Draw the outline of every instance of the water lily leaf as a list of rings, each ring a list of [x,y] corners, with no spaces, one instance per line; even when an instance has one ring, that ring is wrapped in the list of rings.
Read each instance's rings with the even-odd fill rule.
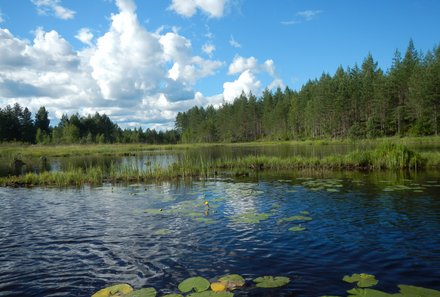
[[[391,294],[384,292],[372,289],[365,289],[355,288],[348,291],[346,292],[350,294],[349,297],[396,297],[400,295],[401,294]],[[400,296],[403,297],[405,296]]]
[[[118,284],[100,290],[92,295],[92,297],[107,297],[118,296],[122,296],[129,293],[133,291],[133,289],[130,285],[126,284]]]
[[[185,297],[183,295],[179,294],[173,294],[175,293],[171,294],[164,295],[161,297]]]
[[[210,284],[212,285],[210,286],[212,291],[217,292],[221,292],[226,290],[226,285],[220,282],[215,282]]]
[[[231,274],[229,275],[224,276],[220,278],[219,277],[219,282],[225,285],[227,289],[232,290],[236,289],[236,288],[244,286],[245,282],[245,279],[241,276],[237,274]]]
[[[354,274],[351,276],[344,276],[343,281],[350,283],[352,283],[357,282],[357,286],[363,288],[370,287],[375,285],[379,282],[375,279],[375,276],[373,275],[362,273],[360,274]]]
[[[186,293],[192,291],[193,289],[197,292],[202,292],[206,290],[210,287],[210,282],[206,279],[202,277],[190,277],[192,278],[188,278],[180,283],[178,286],[178,288],[181,292]]]
[[[260,221],[265,220],[267,220],[271,215],[272,214],[264,213],[259,214],[251,213],[246,213],[234,217],[234,221],[239,223],[254,224],[260,223]]]
[[[290,228],[287,230],[294,232],[298,232],[306,230],[306,228],[301,226],[295,226]]]
[[[308,216],[299,215],[295,215],[290,217],[280,219],[276,222],[279,224],[286,222],[299,221],[311,221],[312,219],[312,218]]]
[[[233,297],[234,295],[233,293],[225,291],[221,292],[207,291],[203,291],[205,292],[198,292],[187,295],[187,297]]]
[[[209,218],[201,217],[197,217],[199,218],[195,218],[194,220],[202,223],[209,224],[214,224],[215,222],[215,220]]]
[[[413,297],[440,297],[440,291],[419,287],[407,285],[398,285],[399,288],[401,293],[406,296],[407,295]]]
[[[167,235],[173,232],[171,231],[173,230],[167,229],[159,229],[155,231],[154,234],[157,235]]]
[[[162,209],[146,209],[145,208],[144,213],[146,213],[150,215],[158,215],[163,214],[166,212]]]
[[[277,276],[276,277],[270,276],[262,276],[264,277],[259,277],[253,280],[256,284],[257,287],[264,288],[274,288],[283,286],[289,283],[290,281],[291,280],[287,277]]]
[[[301,211],[300,213],[303,215],[307,216],[310,215],[310,212],[306,211]]]
[[[144,288],[132,292],[126,295],[123,296],[125,297],[154,297],[157,295],[157,291],[153,288]]]

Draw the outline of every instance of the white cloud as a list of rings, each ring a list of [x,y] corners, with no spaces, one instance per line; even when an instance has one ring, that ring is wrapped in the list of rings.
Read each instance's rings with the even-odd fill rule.
[[[191,17],[196,14],[197,10],[201,10],[203,12],[207,14],[211,17],[221,18],[224,14],[225,7],[229,0],[173,0],[169,8],[179,14],[185,17]]]
[[[75,38],[81,41],[81,42],[90,46],[92,46],[92,40],[94,36],[91,32],[89,28],[81,28],[75,36]]]
[[[111,16],[109,29],[101,36],[93,37],[91,31],[84,27],[75,37],[90,46],[77,51],[59,34],[55,31],[46,32],[42,29],[36,29],[33,42],[18,38],[6,29],[0,29],[0,106],[17,102],[24,106],[30,107],[34,112],[42,105],[46,106],[52,117],[60,117],[64,113],[105,113],[122,126],[133,124],[146,127],[172,127],[176,112],[185,110],[196,104],[220,104],[222,96],[206,97],[194,90],[196,83],[201,79],[214,74],[223,62],[203,58],[193,54],[190,40],[183,36],[174,28],[172,32],[148,32],[139,22],[136,15],[134,2],[130,0],[116,0],[120,12]]]
[[[229,43],[232,47],[237,48],[241,48],[241,44],[235,40],[233,36],[231,34],[229,41]]]
[[[247,58],[247,59],[240,56],[235,56],[233,61],[230,65],[227,73],[231,75],[243,72],[247,70],[256,70],[258,67],[258,63],[257,59],[253,57]]]
[[[322,10],[304,10],[306,11],[301,11],[296,14],[304,19],[306,21],[310,21],[314,19],[315,17],[323,12]]]
[[[205,43],[202,47],[202,51],[210,57],[212,57],[213,53],[214,52],[216,48],[213,44],[208,42],[209,43]]]
[[[263,64],[259,64],[257,59],[253,57],[246,58],[239,56],[235,56],[231,64],[229,65],[228,74],[233,75],[240,73],[239,77],[234,82],[225,82],[223,85],[224,90],[223,95],[225,102],[231,102],[236,98],[240,96],[243,92],[247,94],[251,92],[255,95],[259,95],[261,92],[261,88],[262,84],[258,77],[259,74],[267,74],[272,78],[272,82],[268,86],[269,89],[273,89],[279,87],[284,87],[284,84],[277,74],[273,60],[266,60]]]
[[[60,5],[60,0],[31,0],[32,2],[37,8],[38,13],[44,15],[52,15],[56,16],[56,17],[64,20],[73,19],[75,15],[76,12],[70,9],[64,7]]]
[[[299,24],[303,22],[307,22],[311,21],[316,18],[319,14],[323,13],[323,10],[304,10],[306,11],[301,11],[296,13],[296,15],[295,19],[286,21],[282,21],[281,24],[286,25],[292,25]]]
[[[225,82],[223,85],[224,90],[223,94],[225,102],[232,102],[236,98],[240,96],[243,92],[246,94],[251,93],[256,94],[260,91],[261,83],[249,69],[243,72],[235,81],[231,82]]]

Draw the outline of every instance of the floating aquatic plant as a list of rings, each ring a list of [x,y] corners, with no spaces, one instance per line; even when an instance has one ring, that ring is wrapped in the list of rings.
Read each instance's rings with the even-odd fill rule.
[[[440,291],[426,288],[413,286],[407,285],[397,285],[400,289],[400,293],[404,295],[404,296],[425,297],[440,297]]]
[[[245,282],[245,279],[241,276],[237,274],[232,274],[224,276],[220,278],[219,277],[219,282],[225,285],[228,290],[233,290],[240,287],[244,286]]]
[[[355,288],[348,291],[346,292],[350,294],[349,297],[387,297],[396,296],[396,295],[372,289],[365,289]],[[404,296],[399,296],[402,297],[406,297]],[[415,296],[411,296],[412,297],[417,297]],[[409,296],[407,296],[407,297],[411,297]]]
[[[306,228],[302,226],[298,225],[299,226],[295,226],[288,229],[290,231],[294,232],[298,232],[306,230]]]
[[[310,221],[314,218],[307,216],[299,215],[295,215],[290,217],[280,219],[276,222],[279,224],[281,224],[285,222],[300,221]]]
[[[274,288],[283,286],[289,283],[290,281],[291,280],[287,277],[279,276],[274,277],[272,276],[262,276],[264,277],[259,277],[254,279],[253,281],[255,282],[257,287],[264,288]]]
[[[233,297],[234,295],[233,293],[225,291],[221,292],[208,291],[204,291],[202,292],[198,292],[187,295],[187,297]]]
[[[157,295],[157,291],[153,288],[144,288],[137,290],[130,293],[126,295],[123,296],[125,297],[154,297]]]
[[[373,286],[377,284],[379,280],[376,280],[374,275],[367,274],[363,273],[359,274],[354,274],[351,276],[347,276],[347,275],[343,277],[343,281],[350,283],[354,283],[356,282],[358,287],[363,288],[365,288]]]
[[[172,294],[163,295],[162,297],[185,297],[183,295],[179,294],[172,293]]]
[[[224,284],[220,282],[214,282],[213,284],[212,282],[210,286],[212,291],[217,292],[222,292],[226,290],[226,288],[225,284]]]
[[[105,297],[122,296],[129,293],[133,291],[133,289],[130,285],[126,284],[118,284],[100,290],[92,295],[92,297]]]
[[[150,215],[158,215],[166,213],[166,211],[165,211],[161,208],[159,209],[145,209],[143,212]]]
[[[209,225],[210,224],[214,224],[216,221],[212,219],[204,217],[200,217],[193,219],[198,222],[204,223]]]
[[[179,284],[178,287],[179,290],[184,293],[187,293],[193,290],[196,292],[202,292],[207,290],[210,286],[210,282],[206,279],[202,277],[192,277],[186,279]]]
[[[167,229],[159,229],[155,231],[154,234],[157,235],[167,235],[173,232],[171,231],[173,230]]]

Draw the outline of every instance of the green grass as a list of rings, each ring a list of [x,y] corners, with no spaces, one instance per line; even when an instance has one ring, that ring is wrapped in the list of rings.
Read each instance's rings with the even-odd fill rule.
[[[369,170],[421,170],[427,168],[440,168],[440,151],[423,152],[419,153],[400,143],[424,142],[419,138],[415,139],[398,139],[390,141],[377,142],[374,148],[353,151],[344,155],[331,155],[320,158],[300,156],[279,157],[260,155],[252,155],[233,157],[223,157],[213,160],[206,160],[201,157],[191,158],[186,155],[165,169],[157,165],[145,169],[139,168],[135,165],[112,166],[105,170],[98,166],[92,166],[85,169],[77,168],[71,168],[62,172],[56,172],[30,173],[19,176],[0,177],[0,185],[13,186],[77,186],[85,184],[101,184],[105,182],[117,183],[124,182],[136,182],[157,181],[188,178],[201,178],[212,177],[218,174],[248,174],[255,171],[280,171],[304,169],[316,170],[320,169],[344,171]],[[81,146],[42,146],[34,146],[24,147],[18,153],[27,156],[37,156],[42,153],[46,156],[70,155],[75,154],[83,155],[92,154],[100,155],[111,154],[131,154],[149,150],[186,149],[210,146],[206,144],[198,145],[158,146],[132,145],[103,145]],[[1,154],[12,154],[9,146],[0,146]],[[427,141],[437,144],[438,138],[431,138]],[[247,144],[231,144],[235,145],[249,145]]]
[[[429,137],[406,137],[402,138],[396,137],[360,140],[340,139],[330,139],[283,141],[268,141],[240,143],[208,143],[188,144],[166,145],[136,144],[105,144],[77,145],[34,145],[15,143],[4,143],[0,144],[0,157],[13,157],[18,155],[24,157],[41,157],[39,156],[54,157],[83,156],[90,155],[101,155],[116,156],[136,154],[148,151],[184,150],[219,146],[230,147],[248,147],[284,145],[301,146],[345,145],[356,145],[370,147],[376,147],[387,143],[404,145],[412,148],[422,146],[440,147],[440,136],[431,136]]]

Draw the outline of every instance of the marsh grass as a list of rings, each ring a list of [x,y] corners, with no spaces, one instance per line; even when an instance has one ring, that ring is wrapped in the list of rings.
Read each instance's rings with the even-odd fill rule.
[[[112,163],[108,169],[101,166],[87,166],[83,168],[70,168],[61,172],[28,173],[23,175],[4,177],[0,178],[0,185],[15,186],[34,186],[38,185],[51,186],[79,186],[85,184],[97,185],[104,182],[121,183],[171,180],[176,179],[185,179],[214,177],[218,175],[248,175],[254,172],[263,171],[312,170],[347,170],[351,171],[362,170],[420,170],[424,168],[440,168],[440,152],[436,151],[421,153],[415,152],[402,144],[390,142],[384,142],[373,149],[365,150],[356,150],[344,155],[331,155],[320,158],[295,155],[287,157],[283,157],[260,155],[254,155],[221,157],[214,160],[209,160],[199,156],[194,158],[185,153],[175,162],[164,168],[155,163],[144,167],[137,164],[125,164],[118,166]],[[104,146],[94,151],[107,151],[111,150],[121,152],[134,147],[130,146],[119,149]],[[74,147],[70,151],[72,152],[79,148]]]

